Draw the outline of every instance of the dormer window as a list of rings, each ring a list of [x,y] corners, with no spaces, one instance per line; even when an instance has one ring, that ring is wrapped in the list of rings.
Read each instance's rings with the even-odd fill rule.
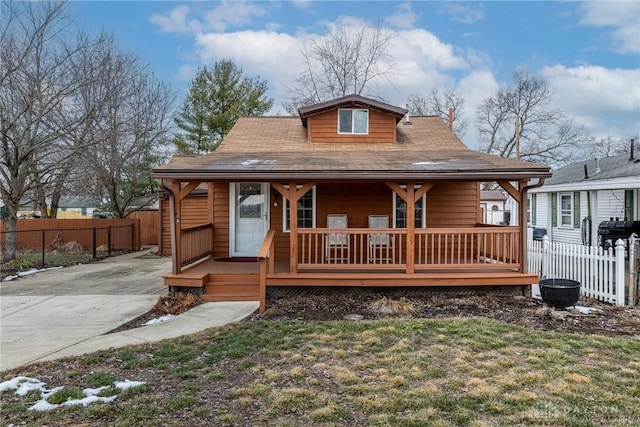
[[[368,109],[338,109],[338,134],[368,134]]]

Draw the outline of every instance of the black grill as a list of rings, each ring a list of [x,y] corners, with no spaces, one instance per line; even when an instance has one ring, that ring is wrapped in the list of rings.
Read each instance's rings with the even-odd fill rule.
[[[640,236],[640,221],[604,221],[599,224],[598,230],[598,234],[600,238],[601,244],[604,247],[613,246],[618,239],[629,239],[633,233]]]

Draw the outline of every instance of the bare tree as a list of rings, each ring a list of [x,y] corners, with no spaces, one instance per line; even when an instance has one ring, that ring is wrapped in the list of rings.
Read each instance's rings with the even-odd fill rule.
[[[15,259],[16,226],[17,214],[21,199],[27,194],[39,188],[64,162],[75,154],[64,142],[64,138],[78,125],[78,121],[66,114],[68,103],[78,89],[86,85],[87,80],[73,75],[70,71],[70,65],[74,58],[82,57],[92,45],[99,44],[100,40],[79,39],[69,36],[70,21],[66,14],[66,4],[58,2],[37,3],[33,2],[2,2],[0,17],[0,117],[0,149],[2,153],[0,161],[0,194],[6,206],[5,224],[8,232],[3,247],[5,261]]]
[[[483,101],[477,111],[477,123],[481,138],[481,151],[506,157],[518,157],[523,160],[551,165],[562,165],[574,159],[578,148],[592,139],[583,126],[577,124],[563,111],[551,108],[552,93],[545,79],[520,69],[514,72],[512,82],[508,87],[499,89],[497,93]]]
[[[285,109],[292,114],[298,107],[351,94],[359,94],[377,98],[376,84],[382,79],[390,77],[393,72],[394,66],[390,53],[395,33],[383,28],[381,23],[374,25],[364,24],[357,27],[350,27],[341,21],[324,37],[308,37],[301,46],[302,70],[293,87],[289,88],[291,94],[289,102],[284,104]]]
[[[409,96],[407,102],[407,107],[412,115],[439,115],[448,127],[449,125],[449,110],[452,109],[453,119],[453,131],[458,137],[462,138],[466,132],[467,127],[467,123],[464,117],[464,98],[460,93],[452,89],[448,89],[441,93],[441,92],[434,88],[431,93],[427,96],[414,93]]]
[[[88,90],[83,95],[86,107],[91,108],[95,101],[90,97],[97,96],[100,101],[105,93],[104,101],[84,128],[79,129],[75,137],[81,140],[87,138],[95,143],[90,150],[85,150],[82,160],[84,190],[103,202],[103,208],[117,217],[126,217],[129,204],[134,198],[154,193],[156,183],[150,176],[151,168],[165,160],[169,145],[170,115],[174,94],[164,83],[153,76],[135,55],[120,52],[113,46],[109,46],[99,59],[100,69]]]
[[[640,154],[640,138],[637,136],[629,138],[615,138],[611,136],[607,136],[606,138],[602,138],[589,144],[584,154],[584,160],[588,159],[610,157],[630,153],[630,140],[634,139],[634,155]]]

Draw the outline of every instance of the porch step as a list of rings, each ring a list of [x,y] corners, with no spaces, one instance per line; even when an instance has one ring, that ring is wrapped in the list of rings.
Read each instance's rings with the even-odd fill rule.
[[[205,286],[204,292],[202,299],[206,301],[255,301],[259,300],[259,276],[254,274],[222,274],[216,275],[210,274],[209,281]]]

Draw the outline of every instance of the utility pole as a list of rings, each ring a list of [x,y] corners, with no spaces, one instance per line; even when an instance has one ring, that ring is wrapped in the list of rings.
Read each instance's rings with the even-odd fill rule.
[[[520,160],[520,142],[521,124],[521,120],[519,116],[516,116],[515,127],[516,148],[516,160]]]

